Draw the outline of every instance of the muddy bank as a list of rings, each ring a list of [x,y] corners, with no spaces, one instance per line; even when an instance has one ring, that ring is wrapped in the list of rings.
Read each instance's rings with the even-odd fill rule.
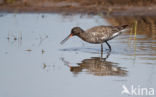
[[[84,0],[61,0],[1,0],[1,2],[0,11],[15,12],[47,12],[52,13],[50,12],[60,13],[64,13],[68,14],[75,13],[94,14],[113,15],[118,15],[128,16],[139,15],[137,16],[146,15],[151,16],[156,15],[156,1],[154,0],[150,0],[146,1],[142,0],[114,0],[116,1],[110,0]]]

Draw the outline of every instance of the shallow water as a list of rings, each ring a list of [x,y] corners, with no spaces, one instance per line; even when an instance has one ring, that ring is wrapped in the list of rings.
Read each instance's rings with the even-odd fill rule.
[[[123,91],[122,85],[126,85],[128,89],[133,85],[140,88],[152,88],[156,89],[156,42],[155,38],[151,38],[145,34],[137,34],[135,39],[133,34],[130,34],[130,32],[124,33],[118,37],[108,42],[112,45],[112,51],[107,59],[106,58],[108,50],[107,44],[104,44],[104,49],[103,58],[100,58],[100,45],[90,44],[83,41],[77,37],[74,37],[67,41],[64,45],[60,45],[60,41],[66,37],[70,32],[71,28],[75,26],[81,26],[84,30],[94,26],[101,25],[111,25],[104,17],[104,19],[99,16],[75,15],[71,16],[67,16],[56,14],[13,14],[15,13],[5,14],[1,13],[0,22],[0,28],[1,26],[0,35],[0,97],[125,97],[130,95],[125,94],[121,94],[122,89]]]

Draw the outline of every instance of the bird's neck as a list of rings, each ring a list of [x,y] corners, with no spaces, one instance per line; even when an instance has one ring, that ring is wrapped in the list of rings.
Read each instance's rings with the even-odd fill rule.
[[[85,40],[86,36],[85,32],[81,33],[77,36],[79,37],[83,40]]]

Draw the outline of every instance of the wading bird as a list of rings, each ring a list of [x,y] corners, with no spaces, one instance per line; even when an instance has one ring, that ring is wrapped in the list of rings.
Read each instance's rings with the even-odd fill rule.
[[[85,31],[81,28],[80,27],[76,27],[72,28],[70,35],[65,38],[65,39],[60,42],[62,44],[64,44],[67,40],[73,36],[77,36],[81,38],[83,40],[89,43],[97,44],[101,44],[101,52],[103,52],[103,44],[104,42],[108,45],[109,49],[109,51],[111,51],[111,47],[109,43],[107,42],[110,40],[121,34],[123,32],[127,31],[126,29],[128,25],[124,25],[122,26],[96,26],[89,29]]]

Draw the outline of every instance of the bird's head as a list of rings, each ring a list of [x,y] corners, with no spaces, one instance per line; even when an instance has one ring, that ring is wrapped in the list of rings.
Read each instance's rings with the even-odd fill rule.
[[[76,27],[72,28],[70,35],[68,35],[65,39],[60,42],[60,44],[64,44],[67,40],[73,36],[78,36],[82,33],[85,32],[79,27]]]
[[[79,27],[74,27],[75,28],[72,28],[71,33],[74,37],[74,35],[78,36],[82,33],[85,32]]]

